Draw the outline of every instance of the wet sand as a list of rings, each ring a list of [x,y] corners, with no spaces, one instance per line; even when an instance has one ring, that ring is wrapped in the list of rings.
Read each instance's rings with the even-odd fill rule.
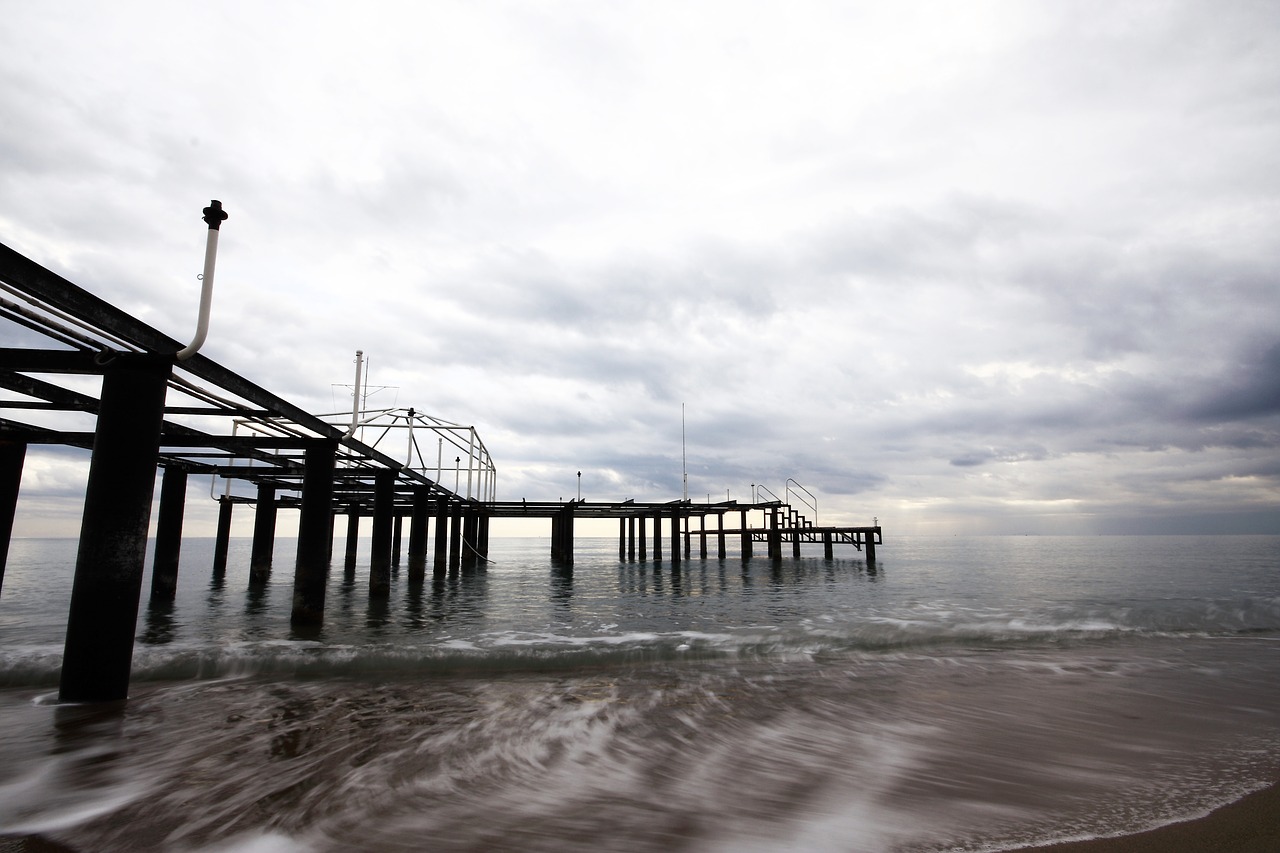
[[[1225,806],[1200,819],[1174,824],[1139,834],[1086,841],[1063,843],[1024,849],[1036,853],[1168,853],[1172,851],[1185,851],[1197,853],[1275,853],[1280,850],[1280,783]]]
[[[1280,850],[1280,783],[1223,807],[1200,819],[1174,824],[1139,834],[1024,848],[1025,853],[1168,853],[1172,851],[1187,851],[1191,853],[1275,853]],[[13,837],[0,836],[0,853],[70,853],[72,849],[39,836]]]

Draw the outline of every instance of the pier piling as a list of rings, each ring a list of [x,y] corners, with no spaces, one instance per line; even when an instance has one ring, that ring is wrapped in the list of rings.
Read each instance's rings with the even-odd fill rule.
[[[152,572],[151,599],[158,601],[171,601],[175,598],[179,564],[182,528],[186,496],[187,472],[176,465],[164,468],[158,513]]]
[[[273,559],[274,541],[277,517],[276,490],[274,485],[263,482],[259,484],[255,512],[255,519],[250,566],[250,585],[265,584],[269,578]]]
[[[233,503],[226,495],[218,498],[219,508],[215,539],[213,564],[212,571],[214,577],[219,578],[225,576],[227,566],[233,507]]]
[[[372,526],[369,586],[369,595],[383,599],[390,595],[390,575],[391,571],[395,472],[388,469],[381,469],[375,474],[373,520]]]
[[[431,507],[431,502],[429,488],[420,486],[414,488],[413,492],[409,531],[408,559],[409,581],[421,583],[425,577],[425,572],[428,532],[428,518]]]
[[[0,591],[2,591],[5,568],[15,515],[23,468],[27,446],[25,442],[0,440]]]
[[[304,476],[301,500],[291,619],[293,626],[318,625],[323,623],[326,588],[330,557],[329,553],[331,513],[333,494],[333,477],[337,444],[330,440],[318,439],[308,444],[305,451]]]
[[[169,357],[117,353],[104,375],[89,471],[60,678],[59,701],[66,702],[121,701],[127,698],[163,410],[171,364]]]
[[[353,573],[357,560],[359,543],[360,519],[360,511],[358,505],[352,504],[347,511],[347,523],[344,556],[344,569]]]

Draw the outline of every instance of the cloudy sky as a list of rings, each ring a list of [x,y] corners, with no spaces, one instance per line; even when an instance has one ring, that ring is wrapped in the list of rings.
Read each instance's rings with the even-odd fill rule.
[[[888,534],[1280,531],[1280,5],[1272,2],[804,2],[8,3],[0,36],[0,240],[181,340],[193,331],[205,234],[199,211],[213,197],[225,203],[212,331],[202,353],[314,412],[347,410],[357,348],[369,355],[374,406],[408,406],[477,428],[497,463],[499,498],[574,497],[579,469],[585,499],[669,500],[681,496],[682,403],[690,497],[747,499],[755,482],[781,494],[790,477],[817,495],[820,524],[883,523]],[[78,523],[84,454],[31,451],[16,531],[31,536]],[[211,517],[206,484],[193,484],[187,529],[200,533]]]

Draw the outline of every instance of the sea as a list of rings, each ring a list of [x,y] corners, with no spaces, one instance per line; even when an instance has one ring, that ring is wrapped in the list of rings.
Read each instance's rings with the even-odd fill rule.
[[[289,626],[295,541],[280,538],[269,583],[248,584],[249,540],[232,540],[228,572],[212,576],[212,539],[184,541],[176,601],[152,605],[144,578],[128,702],[122,706],[58,705],[57,690],[76,541],[14,539],[0,597],[0,836],[38,836],[81,851],[808,851],[895,853],[1002,850],[1133,832],[1201,815],[1280,779],[1280,536],[895,536],[887,529],[874,564],[847,546],[826,560],[820,547],[780,559],[709,559],[647,560],[620,559],[616,539],[578,539],[572,568],[552,560],[547,538],[493,539],[488,563],[411,583],[404,565],[396,570],[389,599],[369,600],[367,553],[346,570],[338,543],[322,629],[299,634]]]

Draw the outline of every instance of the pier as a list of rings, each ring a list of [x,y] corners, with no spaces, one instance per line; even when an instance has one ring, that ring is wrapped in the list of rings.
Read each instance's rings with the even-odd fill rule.
[[[400,565],[407,521],[407,581],[421,584],[429,564],[436,575],[482,565],[487,556],[491,519],[526,517],[549,520],[551,557],[566,570],[573,566],[574,522],[588,518],[617,521],[619,560],[672,561],[700,559],[799,557],[802,543],[821,544],[829,560],[836,546],[852,547],[874,563],[880,527],[818,527],[783,501],[665,502],[497,501],[493,463],[475,429],[408,410],[352,411],[350,417],[313,415],[198,353],[207,325],[218,229],[226,215],[216,201],[203,211],[209,234],[197,337],[186,346],[0,243],[0,313],[23,346],[0,347],[0,414],[0,593],[27,449],[33,445],[62,445],[91,451],[59,691],[64,703],[126,700],[157,472],[161,471],[150,600],[172,600],[176,588],[188,477],[209,476],[220,486],[213,574],[225,573],[232,516],[238,506],[254,512],[249,584],[265,584],[275,567],[275,528],[281,510],[299,513],[291,623],[301,629],[322,624],[337,518],[345,520],[344,570],[353,573],[361,528],[367,519],[371,546],[368,596],[389,596],[392,567]],[[387,452],[381,440],[392,433],[406,437],[407,458]],[[87,376],[101,380],[96,394],[77,378]]]

